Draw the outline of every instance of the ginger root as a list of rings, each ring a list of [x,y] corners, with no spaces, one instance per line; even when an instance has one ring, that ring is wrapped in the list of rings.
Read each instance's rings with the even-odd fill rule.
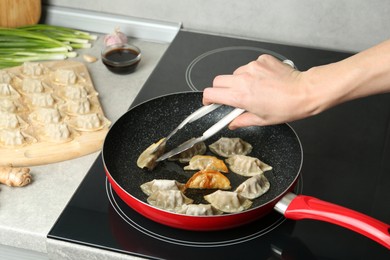
[[[32,179],[31,175],[30,174],[30,169],[25,167],[21,168],[5,167],[0,167],[0,183],[10,186],[17,187],[21,187],[26,185],[30,183]]]

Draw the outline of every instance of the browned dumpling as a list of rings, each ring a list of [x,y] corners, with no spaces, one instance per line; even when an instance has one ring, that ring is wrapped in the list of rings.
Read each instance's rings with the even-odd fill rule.
[[[192,157],[188,165],[184,167],[184,170],[212,170],[227,173],[228,169],[225,163],[221,160],[214,156],[204,155],[197,155],[193,157]]]
[[[231,187],[229,179],[221,173],[217,171],[207,170],[203,170],[205,171],[200,171],[196,173],[188,180],[186,184],[186,188],[201,189],[221,189],[226,190],[231,189]]]
[[[263,173],[265,171],[271,170],[272,168],[271,166],[261,161],[257,158],[243,155],[235,155],[226,159],[225,162],[229,164],[230,166],[229,165],[230,170],[240,175],[245,176],[252,176]]]
[[[223,157],[229,157],[233,155],[245,155],[249,154],[252,150],[252,145],[245,141],[240,138],[233,138],[221,137],[219,140],[210,145],[209,144],[209,149],[215,154],[219,155]]]
[[[141,154],[137,160],[137,166],[142,169],[147,168],[148,170],[152,170],[156,167],[157,163],[156,160],[164,153],[165,149],[165,144],[160,146],[161,143],[164,142],[165,138],[161,138],[158,142],[154,143],[151,145],[143,152]],[[160,148],[156,151],[153,151],[158,147]]]

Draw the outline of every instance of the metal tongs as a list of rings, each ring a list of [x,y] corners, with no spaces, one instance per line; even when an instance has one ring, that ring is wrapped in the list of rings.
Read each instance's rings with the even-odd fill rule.
[[[240,108],[236,108],[233,110],[219,121],[212,126],[207,130],[199,137],[190,139],[180,145],[172,150],[166,153],[159,157],[156,161],[159,162],[178,154],[189,149],[198,143],[204,141],[218,132],[227,125],[234,119],[244,112],[245,110]],[[158,150],[158,148],[165,144],[176,132],[182,128],[187,124],[193,122],[211,112],[221,106],[221,104],[209,104],[211,105],[204,106],[200,108],[194,112],[185,119],[171,132],[159,146],[154,149],[154,152]],[[283,60],[283,64],[284,63],[292,67],[292,68],[296,68],[294,63],[290,60]]]
[[[172,150],[166,153],[159,157],[156,161],[159,162],[171,157],[191,148],[196,144],[205,140],[212,136],[218,132],[227,125],[234,119],[244,112],[246,110],[238,108],[237,107],[219,121],[212,126],[207,130],[199,137],[190,139]],[[211,112],[221,106],[220,104],[209,104],[211,105],[204,106],[200,108],[194,112],[185,119],[166,137],[162,144],[159,145],[159,147],[167,142],[176,132],[182,128],[187,124],[193,122]],[[154,149],[157,150],[158,148]]]

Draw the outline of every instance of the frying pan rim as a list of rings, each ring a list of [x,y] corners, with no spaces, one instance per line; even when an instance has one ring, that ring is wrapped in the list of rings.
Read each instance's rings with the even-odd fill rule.
[[[232,213],[225,213],[221,215],[216,215],[198,216],[188,215],[181,213],[174,212],[156,207],[145,202],[139,199],[131,194],[120,185],[111,174],[106,164],[105,159],[104,153],[108,135],[115,125],[119,121],[134,109],[148,102],[168,96],[173,96],[182,94],[186,94],[203,93],[202,91],[184,91],[180,92],[177,92],[161,95],[147,100],[136,105],[131,107],[114,122],[110,128],[103,143],[101,155],[106,175],[107,174],[110,176],[109,181],[114,181],[117,187],[121,188],[121,191],[125,193],[130,197],[148,208],[152,208],[167,213],[180,216],[181,217],[187,217],[192,219],[213,218],[221,218],[230,217],[233,215],[239,215],[245,213],[249,213],[252,211],[264,208],[271,204],[275,204],[287,193],[292,190],[296,183],[300,175],[303,164],[303,149],[302,144],[299,137],[294,129],[291,125],[287,123],[283,123],[282,125],[286,125],[292,132],[296,138],[300,148],[301,158],[298,170],[293,179],[285,190],[281,192],[277,196],[270,200],[260,205],[255,206],[250,208],[243,211]]]

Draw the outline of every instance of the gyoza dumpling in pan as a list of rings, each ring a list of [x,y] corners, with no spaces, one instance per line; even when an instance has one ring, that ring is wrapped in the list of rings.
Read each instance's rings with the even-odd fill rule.
[[[239,185],[235,191],[236,192],[242,196],[248,199],[254,199],[259,197],[268,191],[270,187],[270,184],[268,180],[264,175],[265,174],[259,174],[249,178]]]
[[[230,156],[239,154],[240,155],[245,155],[249,154],[252,150],[252,145],[245,141],[240,138],[233,138],[221,137],[220,139],[210,145],[209,144],[209,149],[215,154],[219,155],[223,157],[230,157]]]
[[[229,180],[226,176],[221,173],[217,171],[211,170],[204,170],[196,173],[189,179],[185,185],[186,188],[201,189],[222,189],[226,190],[231,189],[230,181]]]
[[[165,144],[163,145],[159,145],[164,142],[165,138],[161,138],[158,142],[152,144],[146,149],[141,153],[137,160],[137,166],[142,169],[146,168],[149,170],[153,170],[157,165],[157,164],[156,160],[164,153],[165,149]],[[156,150],[157,146],[159,148]]]
[[[179,210],[183,205],[188,204],[192,204],[193,200],[185,196],[181,191],[177,190],[160,190],[153,192],[147,199],[147,200],[149,204],[158,208],[166,210],[175,212]]]
[[[184,170],[212,170],[226,173],[228,172],[228,168],[227,167],[223,161],[214,156],[204,155],[196,155],[190,159],[189,164],[190,165],[184,166]]]
[[[159,179],[155,179],[153,180],[145,183],[140,186],[142,190],[145,194],[149,196],[154,192],[160,190],[178,190],[183,191],[184,189],[184,184],[180,183],[175,180]]]
[[[252,176],[263,173],[264,172],[272,169],[273,168],[269,165],[263,162],[257,158],[243,155],[235,155],[226,159],[225,162],[229,164],[230,166],[230,170],[240,175],[245,176]]]
[[[198,143],[197,143],[192,147],[175,156],[170,157],[168,160],[173,161],[178,161],[181,163],[186,163],[190,161],[192,157],[196,156],[197,155],[204,155],[207,149],[206,145],[204,142],[200,142]],[[193,138],[188,141],[190,141],[195,138]]]
[[[241,196],[237,193],[235,192],[218,190],[208,195],[204,196],[204,199],[210,203],[211,205],[217,209],[227,213],[233,213],[240,212],[244,210],[249,208],[252,204],[252,201],[249,200]]]
[[[223,212],[219,210],[218,210],[209,204],[185,204],[176,212],[182,214],[196,216],[202,216],[219,215],[223,214]]]

